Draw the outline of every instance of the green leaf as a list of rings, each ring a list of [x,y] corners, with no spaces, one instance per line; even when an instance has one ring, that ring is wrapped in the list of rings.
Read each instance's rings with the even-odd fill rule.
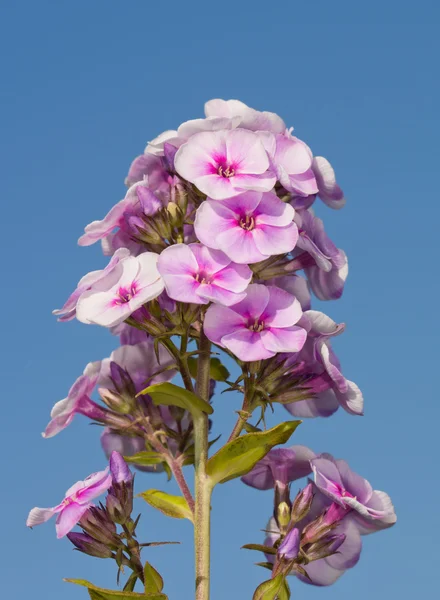
[[[259,544],[247,544],[243,546],[242,545],[242,549],[246,549],[259,551],[263,552],[267,554],[275,555],[278,551],[273,547],[271,547]]]
[[[160,453],[152,451],[142,451],[132,455],[128,456],[124,456],[124,460],[128,463],[136,464],[142,466],[148,466],[158,464],[164,462],[164,457]]]
[[[210,379],[220,382],[227,381],[230,375],[228,370],[217,357],[212,357],[210,363]],[[191,374],[195,379],[197,376],[197,367],[198,361],[193,357],[188,358],[188,366]]]
[[[282,586],[278,593],[278,600],[290,600],[291,595],[290,588],[288,584],[287,579],[284,579]]]
[[[278,595],[282,589],[285,576],[281,573],[273,579],[268,580],[259,585],[254,594],[252,600],[280,600],[286,598]]]
[[[146,594],[140,593],[116,590],[118,591],[100,588],[85,580],[75,579],[64,579],[68,582],[85,587],[88,589],[91,600],[119,600],[125,599],[140,600],[167,600],[167,596],[161,593]]]
[[[212,481],[213,485],[225,482],[248,473],[260,459],[262,459],[275,445],[286,443],[301,421],[290,421],[282,423],[273,428],[266,431],[246,434],[228,443],[224,446],[208,460],[206,471]]]
[[[186,518],[193,522],[193,515],[185,499],[180,496],[171,495],[165,492],[154,489],[150,489],[138,495],[143,498],[146,502],[166,515],[170,517],[181,519]]]
[[[180,407],[191,412],[194,417],[199,416],[201,412],[209,414],[213,414],[213,409],[210,404],[191,392],[185,389],[170,383],[166,382],[152,385],[141,391],[138,395],[148,394],[152,398],[154,405],[167,405]]]
[[[158,572],[150,563],[146,562],[144,568],[145,594],[154,593],[158,593],[162,592],[164,583],[162,577]]]

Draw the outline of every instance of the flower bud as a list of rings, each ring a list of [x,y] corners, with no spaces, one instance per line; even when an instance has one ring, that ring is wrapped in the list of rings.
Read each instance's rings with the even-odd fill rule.
[[[298,523],[300,521],[309,513],[313,499],[313,484],[309,483],[304,489],[299,491],[293,503],[291,516],[294,523]]]
[[[124,524],[130,516],[133,508],[133,475],[127,465],[121,454],[117,451],[113,451],[110,457],[110,468],[113,482],[106,499],[106,508],[111,518],[115,523]]]
[[[346,515],[349,510],[333,502],[332,505],[328,508],[318,517],[304,528],[303,533],[303,544],[315,542],[335,528],[342,518]]]
[[[96,540],[115,550],[120,546],[120,539],[117,532],[115,523],[111,520],[109,515],[104,508],[92,506],[81,518],[79,524],[84,531]]]
[[[85,533],[71,532],[66,535],[67,537],[78,550],[88,555],[100,558],[112,558],[114,553],[104,544],[91,537],[91,536]]]
[[[128,372],[115,362],[111,360],[110,365],[110,376],[115,387],[115,390],[121,394],[127,394],[132,397],[136,396],[136,390],[133,382]]]
[[[130,470],[122,455],[116,451],[112,451],[110,458],[110,470],[112,477],[113,483],[132,483],[133,479],[133,475]]]
[[[328,535],[324,537],[317,542],[312,544],[308,549],[306,554],[309,561],[313,561],[330,556],[336,553],[341,545],[343,544],[346,538],[346,534],[341,534],[339,535]]]
[[[99,388],[98,391],[102,400],[110,410],[122,414],[130,414],[132,407],[132,403],[125,400],[123,396],[118,393],[108,389],[104,388]]]
[[[277,508],[277,513],[276,520],[281,532],[286,531],[288,526],[290,522],[290,508],[287,502],[281,502]]]
[[[287,560],[291,560],[295,559],[298,555],[300,546],[300,534],[299,529],[295,528],[289,531],[281,544],[278,549],[278,555],[283,558]]]

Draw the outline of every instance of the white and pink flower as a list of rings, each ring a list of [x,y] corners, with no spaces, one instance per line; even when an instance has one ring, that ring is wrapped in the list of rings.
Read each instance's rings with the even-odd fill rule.
[[[295,211],[290,205],[283,202],[272,192],[261,193],[252,191],[218,202],[209,198],[203,202],[197,211],[195,222],[195,231],[199,240],[208,247],[221,250],[234,262],[250,264],[262,261],[273,255],[287,253],[294,249],[298,239],[298,230],[296,225],[293,221]]]
[[[120,261],[113,270],[80,296],[77,303],[76,314],[78,320],[87,324],[97,324],[106,327],[113,327],[123,322],[145,303],[157,297],[164,290],[164,283],[157,269],[158,254],[150,252],[145,252],[136,257],[129,256]]]
[[[201,244],[194,243],[189,245],[179,244],[169,247],[162,252],[158,261],[158,269],[163,278],[168,295],[175,300],[197,304],[206,304],[210,301],[228,306],[235,304],[245,297],[245,291],[252,278],[252,272],[247,265],[235,264],[222,251],[209,249]]]
[[[276,180],[275,174],[269,171],[269,159],[266,151],[259,137],[256,133],[243,129],[213,131],[194,134],[188,142],[181,146],[175,157],[175,167],[178,174],[195,185],[200,191],[216,200],[223,200],[237,195],[246,190],[269,191],[274,187]]]

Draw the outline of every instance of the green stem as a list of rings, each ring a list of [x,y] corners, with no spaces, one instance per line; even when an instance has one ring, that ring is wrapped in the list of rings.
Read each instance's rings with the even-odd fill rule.
[[[208,432],[209,426],[208,417],[204,412],[194,419],[195,453],[195,560],[196,582],[196,600],[209,600],[210,590],[210,504],[212,489],[209,479],[206,474],[206,468],[208,457]],[[199,345],[199,353],[197,376],[197,394],[203,399],[207,401],[209,397],[210,369],[210,353],[211,345],[202,329],[200,336]]]
[[[130,555],[130,561],[132,564],[131,568],[138,578],[144,583],[144,576],[142,562],[140,556],[140,548],[138,543],[131,531],[130,526],[124,524],[122,527],[126,535],[127,543],[126,545],[128,554]],[[130,518],[130,525],[134,523]]]

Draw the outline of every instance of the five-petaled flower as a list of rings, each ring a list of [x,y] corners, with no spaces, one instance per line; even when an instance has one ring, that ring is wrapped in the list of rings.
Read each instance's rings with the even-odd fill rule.
[[[211,132],[203,132],[195,134],[183,145],[179,149],[175,157],[175,168],[179,175],[196,186],[203,193],[216,200],[223,200],[237,195],[246,190],[269,191],[274,187],[276,180],[275,174],[269,171],[269,159],[264,147],[257,134],[244,129],[234,129]]]
[[[245,290],[252,279],[252,272],[247,265],[234,264],[228,256],[219,250],[213,250],[201,244],[194,243],[189,245],[179,244],[169,247],[162,252],[158,261],[158,269],[163,278],[168,295],[176,301],[198,304],[207,304],[211,301],[228,306],[235,304],[245,297]]]
[[[206,314],[204,324],[204,330],[208,338],[213,342],[228,349],[242,361],[255,361],[272,357],[279,352],[298,352],[304,345],[307,335],[306,331],[296,325],[302,315],[300,303],[294,296],[274,286],[266,286],[259,284],[251,284],[246,291],[246,297],[240,302],[230,307],[225,307],[218,305],[211,305]]]
[[[251,191],[220,202],[208,198],[198,209],[195,222],[195,230],[199,240],[208,247],[221,250],[232,260],[238,263],[252,264],[262,261],[273,255],[287,253],[294,249],[298,239],[298,230],[296,225],[293,221],[294,215],[294,210],[290,205],[283,202],[272,192],[263,193]]]
[[[136,257],[130,256],[120,261],[112,271],[80,296],[77,303],[76,312],[77,319],[84,323],[101,325],[107,327],[112,327],[121,323],[131,315],[145,303],[157,297],[164,290],[164,284],[157,269],[158,255],[152,252],[145,252]]]

